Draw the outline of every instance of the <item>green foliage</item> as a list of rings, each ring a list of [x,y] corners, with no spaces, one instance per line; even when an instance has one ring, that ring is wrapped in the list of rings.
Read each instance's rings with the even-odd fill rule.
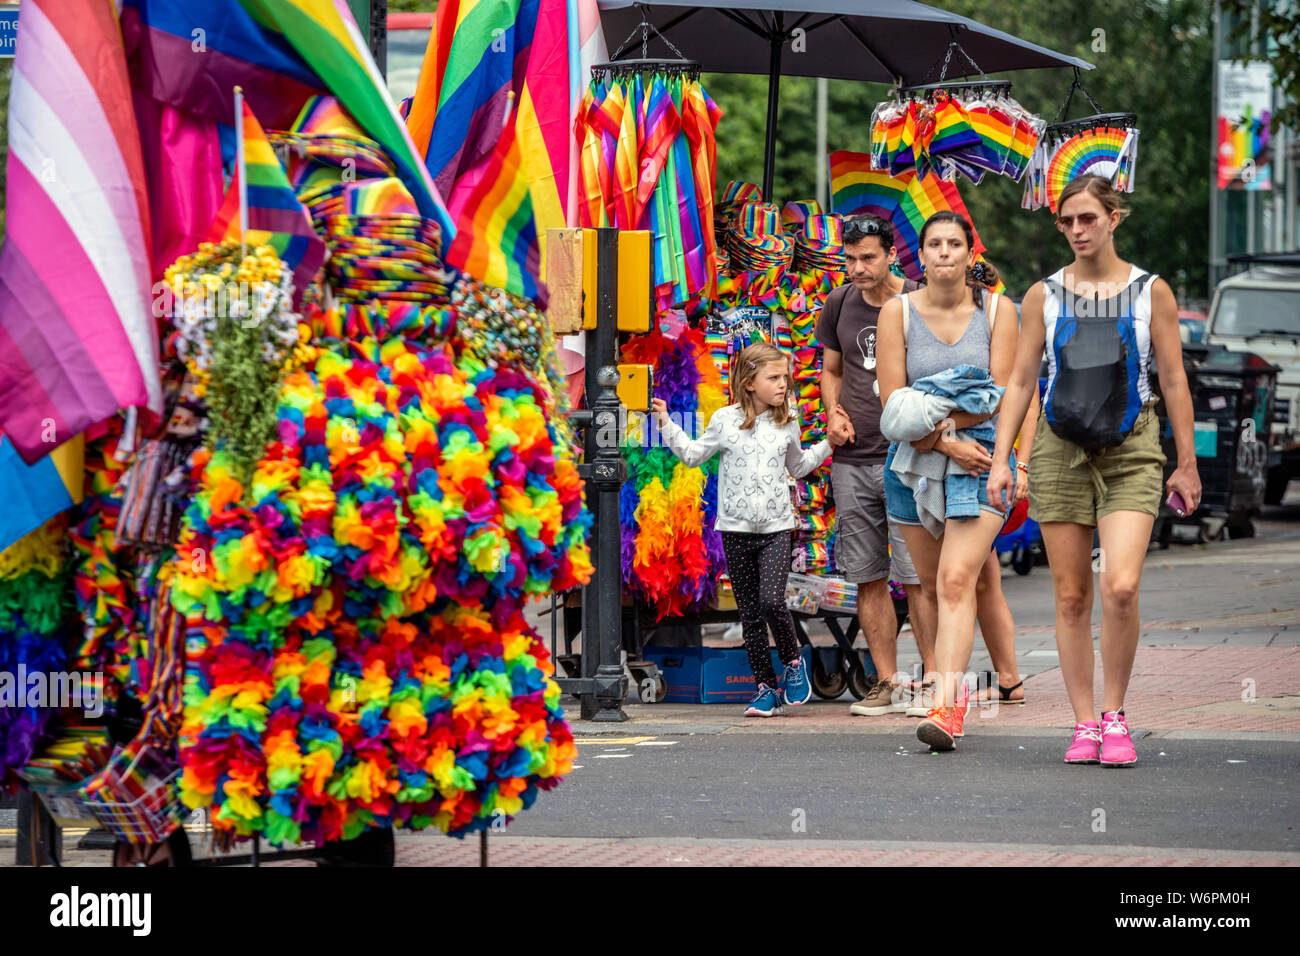
[[[1271,116],[1271,128],[1274,132],[1281,127],[1300,128],[1300,7],[1293,3],[1250,0],[1220,0],[1225,40],[1231,52],[1241,54],[1239,62],[1257,61],[1266,62],[1272,67],[1275,85],[1282,91],[1281,101]]]
[[[1009,4],[1003,0],[948,0],[941,6],[1054,50],[1081,57],[1098,67],[1082,75],[1085,87],[1104,111],[1135,112],[1142,130],[1134,194],[1126,197],[1134,213],[1117,232],[1120,254],[1166,277],[1180,297],[1204,295],[1207,281],[1212,65],[1212,4],[1207,0],[1070,0],[1049,4]],[[1014,296],[1071,258],[1046,209],[1030,212],[1020,209],[1023,185],[991,174],[977,188],[962,178],[961,191],[993,263],[998,267]],[[719,127],[718,178],[720,191],[731,178],[761,183],[767,92],[766,77],[707,75],[704,85],[726,113]],[[788,77],[782,79],[774,187],[778,201],[812,197],[815,189],[815,79]],[[884,85],[829,81],[828,149],[868,150],[869,122],[874,105],[888,93]],[[1003,74],[1014,83],[1013,94],[1025,106],[1051,121],[1062,105],[1072,77],[1066,69],[1046,69]],[[1070,118],[1090,112],[1085,99],[1076,95]],[[816,34],[812,34],[807,55],[815,55]]]

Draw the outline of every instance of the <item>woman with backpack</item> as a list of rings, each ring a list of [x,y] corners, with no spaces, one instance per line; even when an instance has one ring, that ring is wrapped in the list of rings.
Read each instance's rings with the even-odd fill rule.
[[[989,499],[1011,501],[1014,484],[1009,459],[1015,428],[1029,406],[1045,345],[1049,372],[1040,423],[1029,463],[1029,515],[1040,523],[1053,578],[1056,606],[1056,634],[1061,670],[1076,718],[1073,739],[1064,757],[1066,762],[1132,767],[1137,757],[1125,718],[1125,698],[1135,658],[1140,626],[1138,595],[1143,562],[1162,495],[1163,453],[1147,369],[1153,352],[1160,371],[1160,383],[1176,446],[1179,463],[1166,484],[1171,506],[1190,515],[1200,504],[1201,487],[1194,450],[1193,411],[1181,353],[1175,295],[1166,282],[1117,256],[1113,233],[1128,213],[1108,179],[1090,174],[1071,181],[1059,196],[1057,224],[1074,249],[1074,262],[1030,288],[1022,303],[1020,340],[1010,381],[1004,397],[987,487]],[[1091,619],[1094,571],[1100,572],[1103,697],[1100,720],[1095,719]],[[1094,527],[1100,537],[1100,550],[1093,553]]]

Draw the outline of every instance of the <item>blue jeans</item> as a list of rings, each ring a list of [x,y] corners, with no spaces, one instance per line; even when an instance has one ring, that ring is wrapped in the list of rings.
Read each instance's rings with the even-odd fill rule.
[[[979,510],[985,510],[1005,519],[1011,508],[1003,508],[990,503],[987,496],[987,472],[977,477],[966,473],[948,475],[945,479],[945,517],[962,519],[978,516]],[[921,524],[912,492],[891,468],[899,444],[895,442],[890,445],[884,469],[884,481],[887,510],[890,520],[900,524],[917,525]],[[1016,459],[1013,451],[1010,463],[1012,474],[1016,476]],[[980,442],[988,452],[993,453],[993,443]]]

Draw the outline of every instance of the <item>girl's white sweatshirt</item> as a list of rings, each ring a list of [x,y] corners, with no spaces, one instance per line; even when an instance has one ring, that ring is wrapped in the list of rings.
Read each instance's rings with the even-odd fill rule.
[[[795,521],[786,474],[799,478],[811,472],[831,454],[831,444],[825,439],[806,451],[802,448],[799,422],[795,419],[782,426],[776,426],[769,411],[758,416],[751,430],[741,430],[745,413],[737,403],[715,411],[702,437],[692,441],[680,427],[670,421],[659,427],[664,444],[689,467],[697,467],[717,453],[721,454],[718,472],[718,512],[715,526],[719,531],[766,533],[794,529]]]

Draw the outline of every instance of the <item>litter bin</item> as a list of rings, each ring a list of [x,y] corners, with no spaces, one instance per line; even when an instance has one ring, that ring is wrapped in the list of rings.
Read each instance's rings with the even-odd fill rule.
[[[1200,525],[1202,541],[1211,539],[1225,526],[1231,538],[1251,537],[1254,533],[1252,518],[1263,505],[1268,469],[1268,435],[1279,367],[1252,353],[1184,345],[1184,360],[1193,404],[1195,449],[1202,486],[1202,503],[1196,514],[1184,520]],[[1167,459],[1165,478],[1176,468],[1177,454],[1164,401],[1160,405],[1162,445]],[[1154,534],[1167,544],[1172,524],[1180,521],[1163,503]],[[1153,376],[1153,387],[1158,388],[1158,374]]]

